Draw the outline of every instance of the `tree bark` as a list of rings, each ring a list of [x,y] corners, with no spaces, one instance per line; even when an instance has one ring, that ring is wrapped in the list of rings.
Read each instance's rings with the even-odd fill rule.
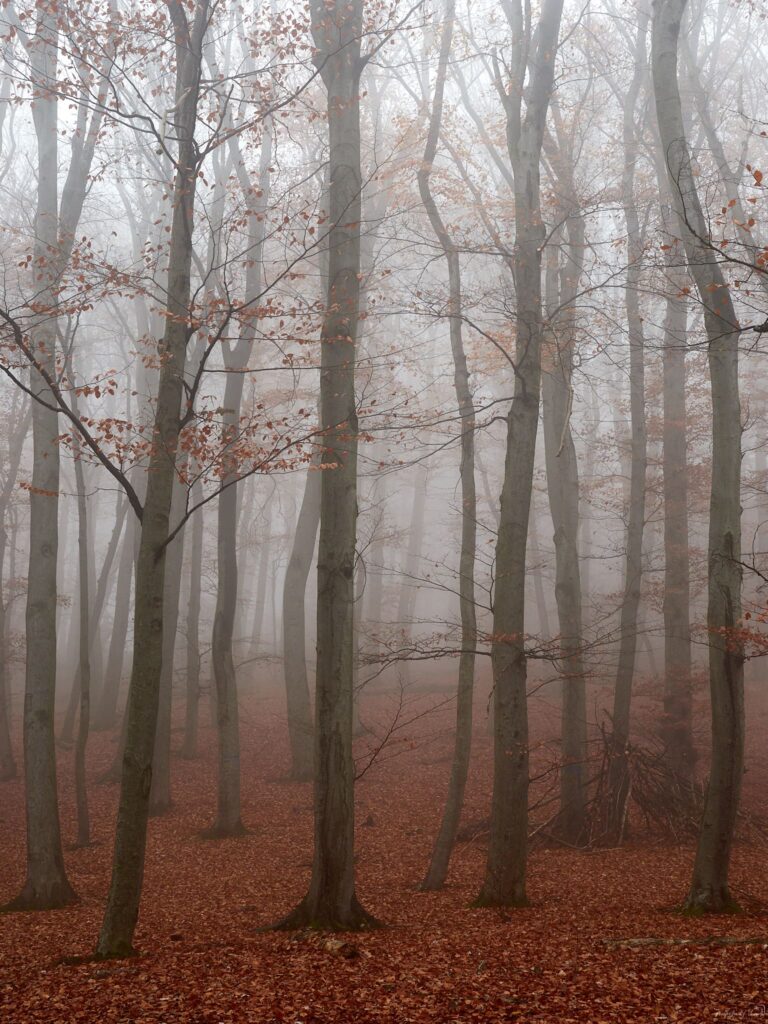
[[[0,501],[0,781],[7,781],[16,777],[17,771],[11,734],[12,708],[10,685],[7,608],[4,590],[5,556],[8,545],[6,518],[12,493],[16,485],[25,439],[31,422],[32,410],[31,403],[27,402],[24,414],[18,421],[18,426],[9,439],[7,473]]]
[[[159,377],[152,451],[149,463],[136,577],[134,656],[128,703],[126,740],[110,889],[96,951],[100,958],[132,955],[132,940],[138,916],[143,877],[154,749],[158,712],[163,646],[164,578],[177,445],[180,432],[185,354],[192,328],[189,312],[195,190],[198,167],[194,135],[200,89],[202,47],[209,16],[209,0],[198,0],[191,26],[179,0],[166,0],[176,37],[176,108],[174,128],[179,141],[173,195],[173,210],[168,270],[168,305],[163,338],[159,347],[162,359]]]
[[[110,730],[115,727],[117,720],[117,709],[129,623],[131,602],[131,594],[136,556],[136,527],[131,519],[126,527],[118,569],[115,596],[115,608],[112,626],[104,680],[94,718],[93,727],[95,731]]]
[[[546,352],[547,363],[543,381],[543,420],[547,485],[554,535],[556,580],[555,593],[559,622],[562,686],[560,804],[559,830],[566,841],[575,845],[584,841],[586,825],[586,767],[587,749],[585,672],[583,659],[582,600],[579,552],[579,470],[571,426],[571,412],[573,401],[573,369],[575,338],[575,302],[582,270],[584,246],[584,225],[577,207],[573,206],[565,212],[568,229],[568,242],[561,286],[556,246],[552,250],[546,276],[550,344]]]
[[[421,198],[434,233],[446,257],[449,289],[448,310],[450,338],[454,369],[454,389],[460,417],[461,439],[460,481],[461,485],[461,544],[459,562],[459,593],[461,624],[461,652],[459,660],[454,751],[445,808],[427,872],[421,886],[422,890],[438,890],[444,885],[461,815],[470,760],[473,714],[474,671],[477,634],[475,591],[476,520],[477,516],[474,455],[475,441],[475,413],[462,330],[461,272],[459,254],[444,224],[431,190],[430,177],[437,150],[442,119],[445,84],[455,22],[455,0],[446,0],[439,59],[430,124],[422,164],[417,175]]]
[[[57,645],[56,638],[58,528],[58,503],[60,468],[57,411],[35,400],[32,413],[33,453],[32,488],[30,492],[30,536],[26,625],[26,677],[24,707],[24,764],[27,840],[27,877],[21,893],[9,904],[8,910],[49,909],[73,903],[77,899],[64,870],[57,791],[54,725]],[[43,371],[56,376],[56,284],[62,270],[58,241],[58,166],[57,125],[58,105],[55,90],[59,47],[57,13],[42,7],[36,15],[34,39],[28,45],[34,80],[33,117],[38,147],[38,175],[34,254],[36,303],[44,312],[41,322],[33,327],[35,350]],[[50,395],[49,388],[32,369],[32,388],[43,403]]]
[[[671,293],[667,295],[664,325],[663,374],[663,469],[665,566],[663,603],[665,672],[662,736],[666,749],[667,762],[676,780],[688,785],[692,782],[695,764],[692,728],[692,704],[688,506],[688,486],[685,361],[687,330],[687,306],[674,293],[679,280],[670,266]]]
[[[312,779],[313,770],[313,732],[310,693],[307,673],[305,603],[306,587],[312,562],[320,517],[321,475],[323,471],[314,463],[308,471],[284,583],[283,596],[283,660],[291,757],[290,777],[296,781]]]
[[[741,430],[738,369],[739,328],[730,291],[709,240],[685,134],[677,74],[678,45],[685,0],[655,0],[653,18],[652,68],[657,117],[663,154],[690,273],[695,282],[704,311],[712,401],[712,472],[708,550],[708,594],[709,666],[712,713],[712,756],[709,782],[687,907],[694,912],[729,910],[733,905],[728,883],[730,858],[743,774],[744,735],[743,648],[736,631],[741,620],[741,519],[740,498]]]
[[[526,691],[527,669],[524,639],[526,555],[540,399],[542,321],[541,294],[541,252],[545,236],[540,209],[540,162],[544,131],[554,77],[554,70],[563,0],[544,0],[534,38],[527,38],[522,4],[516,1],[503,3],[513,38],[510,89],[499,81],[498,88],[505,107],[508,149],[514,173],[516,239],[512,263],[516,296],[516,339],[514,363],[514,394],[507,422],[507,437],[496,555],[492,656],[494,688],[494,775],[489,848],[484,881],[476,904],[506,906],[526,904],[526,881],[528,817],[528,724]],[[531,63],[525,117],[521,112],[526,65]]]
[[[171,741],[174,682],[181,579],[185,530],[181,529],[164,551],[164,594],[162,655],[159,704],[152,772],[149,812],[151,816],[160,816],[168,812],[172,806],[171,777]],[[175,474],[172,492],[170,520],[170,529],[174,528],[182,517],[185,494],[185,486]]]
[[[326,88],[329,137],[329,200],[330,214],[328,291],[321,337],[320,405],[325,467],[321,474],[321,505],[318,562],[317,659],[315,737],[314,854],[310,887],[300,905],[280,924],[284,927],[310,926],[348,930],[369,926],[375,922],[356,899],[354,871],[354,767],[352,755],[352,711],[353,689],[352,638],[357,502],[357,414],[355,392],[355,357],[360,294],[361,153],[360,140],[360,97],[362,5],[358,0],[311,0],[312,35],[317,49],[316,61]]]
[[[201,662],[199,639],[199,625],[201,605],[201,586],[203,543],[203,517],[202,508],[194,513],[190,526],[191,541],[190,548],[189,586],[187,617],[186,648],[187,655],[186,661],[185,712],[184,736],[180,753],[183,759],[195,759],[198,755],[198,737],[200,694]],[[202,497],[202,489],[197,481],[192,487],[192,505],[198,504]]]
[[[254,316],[246,314],[236,346],[225,349],[224,359],[227,372],[222,420],[223,463],[221,480],[223,489],[218,500],[217,550],[218,556],[217,601],[214,616],[212,644],[212,660],[216,692],[216,714],[218,745],[217,802],[216,821],[205,834],[211,837],[236,836],[246,834],[241,820],[239,715],[237,685],[232,646],[237,607],[238,585],[237,529],[238,505],[237,475],[240,470],[238,452],[241,407],[246,368],[255,336]],[[269,201],[270,167],[272,155],[272,123],[263,122],[257,200],[253,202],[253,189],[238,147],[236,152],[237,168],[246,203],[255,207],[248,219],[248,258],[246,263],[245,302],[254,300],[261,290],[261,274],[265,213]]]
[[[624,593],[620,613],[618,658],[610,738],[611,746],[608,787],[609,796],[606,843],[619,844],[624,834],[630,782],[628,756],[631,702],[637,649],[638,615],[641,597],[647,463],[647,444],[645,414],[645,375],[643,318],[640,303],[642,244],[640,224],[634,197],[635,172],[639,156],[639,146],[635,125],[636,107],[647,65],[646,48],[648,14],[640,10],[635,56],[635,72],[624,103],[623,139],[624,153],[622,189],[627,238],[627,266],[624,292],[629,344],[629,376],[631,432],[629,505],[626,538]]]
[[[75,473],[77,492],[78,524],[78,565],[80,609],[78,686],[79,694],[79,717],[75,748],[74,768],[77,822],[77,846],[82,847],[90,845],[90,824],[86,775],[86,753],[90,722],[91,676],[90,647],[91,641],[90,624],[91,610],[89,578],[88,508],[81,448],[78,442],[74,447]]]

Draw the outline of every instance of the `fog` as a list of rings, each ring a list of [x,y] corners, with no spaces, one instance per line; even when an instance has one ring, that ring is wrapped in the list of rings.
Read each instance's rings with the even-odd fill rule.
[[[253,926],[354,932],[397,923],[399,912],[366,891],[367,847],[354,822],[376,822],[397,797],[385,865],[405,835],[419,836],[401,893],[455,886],[477,907],[515,908],[547,900],[536,880],[543,849],[572,858],[557,869],[603,884],[580,857],[587,851],[675,851],[675,901],[689,913],[730,912],[751,870],[763,818],[766,614],[768,243],[766,232],[765,15],[762,5],[713,0],[485,2],[263,3],[91,0],[85,3],[6,3],[0,13],[0,507],[0,776],[9,793],[2,840],[6,909],[45,912],[83,899],[82,852],[100,846],[89,951],[106,960],[152,948],[156,930],[141,891],[158,883],[156,849],[185,835],[248,843],[250,869],[232,876],[240,887],[269,863],[258,837],[277,825],[264,808],[300,799],[304,856],[289,895],[265,880],[276,906]],[[380,1020],[362,996],[347,1019]],[[25,994],[8,1019],[36,1019]],[[330,996],[316,1020],[342,1012]],[[209,1020],[183,1009],[174,1020]]]

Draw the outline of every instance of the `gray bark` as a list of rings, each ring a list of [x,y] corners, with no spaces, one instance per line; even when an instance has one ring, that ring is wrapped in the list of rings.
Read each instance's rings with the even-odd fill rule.
[[[35,400],[32,413],[33,453],[32,489],[30,493],[30,535],[26,624],[26,673],[24,707],[24,766],[27,840],[26,881],[20,894],[9,904],[9,910],[48,909],[72,904],[76,898],[64,870],[57,791],[54,725],[57,650],[56,635],[58,529],[58,502],[60,467],[57,412]],[[41,369],[51,377],[56,377],[56,283],[63,269],[59,250],[58,193],[57,98],[49,87],[56,81],[59,43],[56,13],[41,7],[36,16],[34,38],[27,44],[37,93],[32,111],[38,147],[38,176],[35,224],[34,266],[44,267],[35,281],[36,302],[45,312],[40,323],[33,328],[34,343]],[[50,398],[49,388],[33,368],[31,386],[42,402]]]
[[[9,438],[7,471],[0,499],[0,782],[16,778],[17,771],[11,734],[12,708],[10,685],[7,607],[4,594],[5,556],[8,545],[6,519],[11,496],[15,487],[26,435],[29,429],[32,413],[31,403],[27,402],[24,414],[19,419],[17,428]]]
[[[202,46],[209,16],[209,0],[198,0],[191,25],[179,0],[166,2],[176,35],[176,110],[173,126],[179,141],[174,184],[168,279],[168,313],[160,349],[163,358],[159,376],[153,446],[148,469],[136,579],[134,654],[127,713],[126,740],[110,890],[97,945],[98,957],[130,956],[142,889],[153,760],[160,690],[163,644],[164,577],[177,444],[180,432],[185,354],[191,327],[189,323],[190,276],[193,245],[192,236],[197,168],[194,135],[200,89]]]
[[[310,691],[307,673],[305,603],[306,587],[312,562],[320,517],[321,471],[314,465],[308,472],[285,578],[283,593],[283,663],[286,692],[288,725],[291,757],[290,778],[297,780],[311,779],[313,770],[313,733]]]
[[[573,401],[573,369],[575,338],[575,301],[583,268],[584,228],[572,182],[563,169],[558,177],[559,193],[570,198],[567,216],[568,243],[561,285],[556,246],[551,252],[546,277],[550,343],[545,353],[547,359],[542,391],[546,473],[550,509],[554,530],[556,582],[555,593],[559,624],[562,690],[562,762],[560,780],[560,829],[566,842],[577,844],[584,840],[586,824],[586,767],[587,749],[585,672],[583,659],[582,600],[579,552],[579,470],[571,426],[571,412]]]
[[[238,594],[237,522],[238,512],[236,479],[240,470],[237,448],[240,425],[240,415],[246,368],[255,336],[255,320],[246,313],[236,346],[225,349],[224,358],[227,373],[222,420],[223,447],[222,490],[218,502],[218,524],[217,528],[218,564],[217,601],[214,616],[212,644],[212,660],[216,692],[216,715],[218,744],[217,801],[216,819],[207,836],[243,835],[245,830],[241,820],[239,714],[236,675],[232,649]],[[254,300],[261,290],[261,270],[264,235],[264,215],[269,199],[269,167],[272,155],[272,123],[264,122],[260,157],[258,199],[249,218],[249,242],[245,284],[246,302]],[[251,206],[253,189],[238,148],[236,152],[237,169],[246,202]]]
[[[743,648],[735,632],[741,618],[741,515],[740,502],[741,428],[738,369],[739,328],[730,291],[709,240],[685,134],[677,73],[678,46],[685,0],[655,0],[653,19],[652,67],[657,116],[663,154],[688,265],[704,310],[712,404],[712,475],[708,551],[708,591],[709,667],[712,714],[712,754],[710,775],[688,902],[690,911],[725,911],[733,904],[728,885],[729,866],[743,773],[744,735]]]
[[[354,871],[354,767],[352,755],[352,712],[353,690],[352,639],[357,502],[357,415],[355,395],[355,357],[360,295],[360,234],[361,200],[360,94],[362,5],[358,0],[311,0],[312,33],[317,51],[316,59],[326,89],[329,137],[329,201],[330,215],[328,293],[321,337],[320,406],[325,468],[321,474],[321,508],[318,559],[317,659],[315,738],[314,853],[309,891],[295,911],[282,922],[283,927],[315,926],[349,930],[373,924],[373,920],[356,899]]]
[[[498,82],[505,109],[508,148],[514,176],[516,237],[512,264],[517,302],[514,393],[509,414],[496,555],[492,656],[494,687],[494,776],[488,857],[484,882],[477,900],[478,905],[518,905],[525,904],[528,826],[528,724],[526,691],[527,669],[524,641],[526,554],[540,399],[542,322],[541,293],[541,251],[545,236],[541,218],[540,162],[544,131],[552,87],[563,0],[544,0],[534,38],[526,39],[523,5],[515,0],[505,0],[503,5],[512,32],[511,86]],[[521,110],[526,63],[530,65],[524,117]]]
[[[113,729],[117,720],[117,707],[129,624],[131,597],[136,551],[136,527],[131,519],[126,526],[118,569],[115,596],[115,607],[104,679],[93,723],[94,730],[106,730]]]
[[[439,62],[428,135],[422,164],[417,174],[421,198],[434,233],[446,257],[449,289],[448,310],[450,338],[454,369],[454,388],[461,426],[461,544],[459,564],[459,590],[461,625],[461,650],[458,673],[456,723],[453,758],[445,808],[427,872],[421,886],[423,890],[441,889],[445,881],[462,811],[471,750],[474,673],[477,628],[475,602],[476,502],[474,453],[475,443],[475,412],[462,333],[462,298],[459,254],[443,221],[432,193],[430,179],[437,148],[442,119],[444,90],[455,19],[455,1],[447,0],[441,40]]]
[[[168,812],[172,805],[171,780],[171,740],[174,680],[182,566],[185,529],[181,529],[165,549],[163,627],[159,709],[152,769],[152,780],[150,796],[150,816],[159,816]],[[174,479],[171,504],[170,524],[172,530],[182,517],[185,497],[185,487],[176,474]]]
[[[186,656],[185,715],[184,736],[180,753],[182,758],[195,759],[198,755],[198,736],[200,695],[201,661],[199,641],[199,625],[201,605],[201,589],[203,538],[203,511],[199,509],[193,514],[190,526],[190,539],[189,584],[186,635]],[[202,489],[197,481],[193,486],[191,495],[192,505],[198,504],[202,497]]]
[[[642,239],[639,219],[634,197],[635,172],[639,156],[639,144],[635,125],[636,109],[647,64],[646,47],[649,15],[641,9],[639,16],[634,75],[624,102],[622,195],[627,233],[627,266],[624,292],[629,345],[630,422],[631,426],[629,503],[626,540],[624,591],[620,614],[618,657],[611,728],[611,758],[609,770],[609,800],[606,841],[613,844],[621,842],[626,822],[626,805],[629,793],[628,746],[629,742],[631,701],[637,651],[638,615],[641,597],[647,463],[647,444],[645,414],[645,390],[644,331],[640,300]]]

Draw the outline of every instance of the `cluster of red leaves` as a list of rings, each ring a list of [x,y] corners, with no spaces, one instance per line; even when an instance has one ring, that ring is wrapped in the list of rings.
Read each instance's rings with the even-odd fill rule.
[[[633,937],[768,936],[766,913],[748,896],[768,893],[766,846],[741,842],[735,852],[734,890],[748,910],[740,916],[692,920],[670,911],[684,894],[692,860],[691,848],[638,842],[621,849],[590,852],[538,849],[530,859],[529,908],[507,912],[470,908],[483,872],[482,840],[458,846],[447,890],[433,895],[415,892],[428,858],[450,765],[449,709],[440,720],[422,718],[419,740],[368,773],[358,787],[358,892],[365,905],[388,927],[333,943],[314,936],[258,931],[290,910],[305,890],[311,857],[311,786],[284,781],[285,729],[281,700],[249,691],[243,699],[244,818],[250,835],[238,840],[204,841],[198,835],[211,821],[215,795],[213,735],[205,728],[201,760],[175,763],[173,812],[151,824],[144,897],[137,940],[142,956],[123,962],[66,964],[60,960],[92,951],[108,882],[116,789],[92,786],[95,846],[66,852],[67,868],[82,902],[71,910],[0,917],[0,1020],[21,1024],[162,1024],[385,1024],[475,1022],[624,1022],[745,1020],[761,1014],[767,1001],[768,948],[760,944],[612,948],[605,940]],[[23,809],[20,783],[4,784],[0,809],[0,900],[12,898],[23,877]],[[467,818],[488,813],[490,741],[480,729],[467,798]],[[60,756],[64,836],[74,835],[70,754]],[[109,736],[95,736],[90,759],[93,777],[110,762],[114,747]],[[751,778],[746,798],[754,802],[766,780]]]

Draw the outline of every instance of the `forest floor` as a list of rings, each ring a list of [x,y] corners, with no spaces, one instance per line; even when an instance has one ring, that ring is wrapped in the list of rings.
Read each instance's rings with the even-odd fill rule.
[[[425,869],[443,800],[450,761],[450,709],[422,714],[437,697],[414,697],[392,739],[357,785],[358,895],[385,928],[343,937],[344,946],[320,936],[259,931],[294,907],[307,885],[311,860],[311,785],[285,782],[285,726],[278,698],[252,694],[242,702],[244,817],[250,834],[241,839],[204,841],[199,832],[211,823],[215,794],[212,731],[202,728],[200,760],[173,762],[173,810],[151,824],[144,895],[136,941],[141,956],[127,961],[64,963],[93,950],[108,882],[117,786],[91,786],[94,846],[66,851],[67,870],[81,902],[68,910],[0,916],[0,1023],[7,1024],[98,1022],[105,1024],[327,1024],[493,1022],[689,1022],[744,1021],[768,1017],[768,863],[768,841],[754,828],[736,846],[733,870],[734,893],[745,909],[742,914],[692,920],[676,912],[690,877],[694,847],[636,833],[621,849],[576,850],[537,847],[530,858],[529,907],[506,912],[469,907],[482,879],[486,843],[481,837],[457,847],[447,889],[430,895],[415,891]],[[14,896],[23,881],[24,829],[22,785],[17,781],[0,786],[0,903]],[[490,741],[484,728],[478,728],[465,819],[486,816],[490,787]],[[755,736],[744,802],[759,814],[768,773],[762,742],[765,720]],[[70,752],[60,754],[60,787],[65,840],[75,835]],[[93,780],[113,758],[114,738],[100,733],[92,739],[89,760]],[[616,939],[698,940],[692,944],[614,945]],[[707,942],[710,937],[758,940],[741,944]],[[387,697],[376,712],[386,728]]]

